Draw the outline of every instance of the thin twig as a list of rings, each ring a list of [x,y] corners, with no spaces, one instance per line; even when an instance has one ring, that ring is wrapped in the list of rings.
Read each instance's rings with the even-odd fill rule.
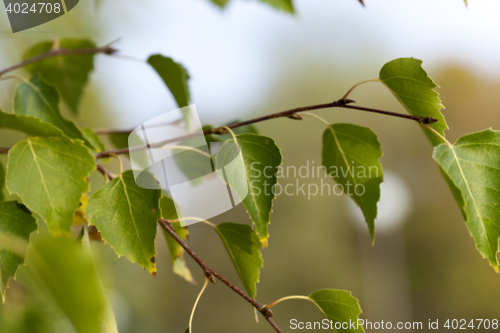
[[[8,154],[8,153],[10,149],[11,148],[1,147],[0,148],[0,154]]]
[[[224,126],[208,129],[204,131],[190,134],[146,145],[137,146],[110,151],[100,152],[95,155],[96,159],[108,157],[112,154],[118,155],[125,154],[136,151],[144,150],[148,148],[158,148],[171,143],[180,141],[203,135],[218,134],[225,134],[228,132],[226,128],[232,129],[272,119],[286,117],[298,120],[301,119],[298,113],[308,111],[330,108],[339,107],[353,109],[398,117],[416,121],[422,124],[430,124],[436,122],[437,119],[430,117],[420,117],[380,110],[351,105],[347,105],[354,102],[353,100],[340,99],[340,100],[330,103],[321,104],[297,108],[268,115],[251,119],[246,121],[239,122]]]
[[[97,170],[102,173],[105,177],[109,178],[109,180],[113,180],[114,178],[112,174],[103,167],[100,163],[96,162]]]
[[[416,121],[421,124],[430,124],[434,123],[438,121],[436,118],[430,117],[422,117],[403,114],[387,111],[370,108],[362,107],[360,106],[346,105],[342,107],[345,108],[358,110],[381,114],[397,117],[403,118]]]
[[[60,49],[51,50],[41,54],[39,54],[24,60],[21,62],[6,68],[0,71],[0,77],[4,75],[5,73],[21,68],[25,66],[44,59],[52,57],[62,56],[83,55],[87,55],[101,53],[111,55],[117,52],[117,50],[109,45],[104,46],[96,48],[69,49],[59,48]]]
[[[211,268],[196,255],[192,249],[188,247],[186,243],[177,235],[174,229],[169,221],[163,219],[159,219],[158,222],[162,228],[170,234],[174,239],[197,263],[202,269],[208,279],[213,283],[215,283],[214,277],[218,279],[238,294],[259,311],[266,319],[277,332],[282,333],[282,332],[279,328],[274,322],[271,318],[273,314],[271,310],[255,301],[249,296],[237,287]]]

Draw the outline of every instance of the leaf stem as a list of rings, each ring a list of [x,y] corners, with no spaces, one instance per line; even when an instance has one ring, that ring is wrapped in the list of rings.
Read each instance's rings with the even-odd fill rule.
[[[171,150],[179,149],[193,151],[198,153],[211,159],[212,159],[212,156],[209,154],[199,149],[193,147],[180,145],[174,145],[170,146],[166,145],[166,146],[159,147],[162,149],[173,149]]]
[[[116,158],[119,164],[119,168],[120,176],[123,172],[123,164],[121,159],[118,155],[114,154],[110,154],[110,157]]]
[[[330,128],[330,124],[323,118],[315,114],[309,113],[302,113],[302,115],[304,115],[314,118],[318,120],[324,124],[329,128]]]
[[[158,222],[163,229],[172,236],[177,243],[193,258],[202,269],[209,280],[214,283],[215,281],[214,277],[218,279],[225,284],[243,298],[249,303],[258,311],[264,316],[269,323],[278,333],[283,333],[280,329],[274,322],[271,318],[273,315],[272,311],[267,307],[260,304],[254,300],[249,296],[218,273],[212,269],[196,255],[192,249],[188,247],[186,243],[176,234],[175,230],[169,221],[163,219],[159,219]]]
[[[367,79],[369,80],[364,80],[355,84],[354,86],[350,88],[347,92],[347,93],[341,98],[345,100],[356,88],[365,83],[372,82],[380,82],[380,80],[378,79]],[[361,3],[363,3],[362,1]]]
[[[237,145],[237,141],[235,133],[229,128],[230,127],[225,126],[220,127],[223,128],[227,130],[231,135],[233,138],[233,139]]]
[[[306,300],[311,301],[311,299],[310,298],[305,296],[296,295],[294,296],[289,296],[281,298],[267,305],[264,306],[269,309],[274,306],[283,301],[285,301],[295,299]]]
[[[425,124],[421,124],[421,125],[429,130],[439,137],[443,142],[444,144],[445,142],[448,146],[452,147],[453,145],[443,136],[434,129],[431,127]]]
[[[0,77],[0,81],[11,79],[15,79],[19,80],[23,82],[28,82],[29,80],[23,76],[15,74],[10,74],[12,75],[8,75]]]
[[[208,284],[209,279],[205,276],[205,281],[203,286],[195,302],[190,316],[189,325],[189,333],[192,333],[192,324],[194,316],[195,311],[199,301],[206,288]]]

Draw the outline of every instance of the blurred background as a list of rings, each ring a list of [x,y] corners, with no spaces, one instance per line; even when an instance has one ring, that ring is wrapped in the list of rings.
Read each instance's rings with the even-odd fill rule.
[[[489,128],[500,129],[500,19],[500,2],[493,0],[470,0],[468,9],[461,0],[432,1],[366,0],[366,9],[355,0],[295,0],[296,15],[288,15],[258,1],[233,0],[224,11],[207,0],[102,0],[98,2],[82,0],[76,8],[56,21],[12,35],[5,12],[0,13],[0,68],[18,62],[30,45],[57,37],[92,37],[100,46],[120,38],[115,45],[123,57],[95,56],[95,68],[75,119],[83,128],[132,128],[177,106],[158,76],[142,60],[158,52],[181,62],[189,70],[191,95],[203,123],[216,125],[293,108],[338,100],[355,82],[376,77],[383,64],[398,57],[413,57],[423,60],[423,66],[438,85],[448,126],[447,137],[452,142],[464,134]],[[347,197],[325,196],[278,196],[271,217],[269,247],[263,250],[264,262],[256,300],[264,305],[286,295],[308,295],[317,289],[330,288],[351,290],[364,311],[362,318],[372,321],[419,321],[455,319],[500,319],[500,278],[478,252],[456,205],[431,156],[432,148],[415,123],[405,120],[338,108],[315,112],[331,122],[347,122],[370,127],[378,136],[385,156],[380,161],[393,182],[382,188],[383,208],[377,223],[388,223],[377,232],[375,245],[371,247],[366,226],[360,225]],[[185,332],[192,306],[203,281],[203,275],[190,258],[185,258],[199,285],[193,286],[172,273],[167,247],[159,233],[156,278],[120,257],[106,244],[93,243],[101,273],[122,333]],[[265,322],[256,323],[250,306],[221,283],[209,287],[198,305],[193,328],[195,332],[273,332]],[[309,118],[299,121],[280,119],[257,124],[260,133],[273,137],[282,150],[284,166],[320,165],[323,125]],[[42,332],[44,301],[31,296],[21,281],[12,283],[7,295],[6,305],[0,306],[0,323],[11,332],[25,332],[20,322],[33,323],[28,332]],[[190,226],[190,246],[211,266],[241,287],[240,281],[219,239],[209,227],[199,224]],[[360,86],[351,96],[362,106],[405,112],[388,90],[376,82]],[[277,324],[288,333],[290,320],[311,321],[323,319],[312,303],[291,300],[273,308]],[[11,111],[15,81],[2,81],[0,92],[0,109]],[[245,211],[240,207],[211,220],[250,223]],[[2,130],[0,146],[10,146],[22,135]],[[95,189],[102,184],[103,178],[97,172],[92,178]],[[109,169],[117,173],[117,165],[110,162]],[[320,178],[301,180],[319,184]],[[295,179],[279,179],[283,185]]]

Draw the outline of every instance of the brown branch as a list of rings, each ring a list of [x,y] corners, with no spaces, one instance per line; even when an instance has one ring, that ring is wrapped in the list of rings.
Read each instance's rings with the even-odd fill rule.
[[[263,305],[260,304],[254,300],[249,296],[237,287],[211,268],[196,255],[192,249],[188,247],[186,243],[176,234],[175,230],[172,226],[169,221],[163,219],[159,219],[158,222],[162,228],[170,234],[174,239],[197,263],[202,269],[204,273],[211,282],[215,284],[215,278],[219,279],[222,282],[238,294],[259,311],[276,331],[276,332],[283,333],[279,328],[274,322],[271,318],[273,315],[272,311]]]
[[[10,148],[0,147],[0,154],[8,154],[9,150],[10,150]]]
[[[96,164],[97,170],[103,174],[103,176],[109,178],[109,180],[113,180],[114,178],[112,174],[99,163],[97,161]]]
[[[23,67],[33,63],[47,58],[61,56],[84,55],[96,54],[101,53],[111,55],[117,52],[117,50],[109,45],[104,46],[96,48],[69,49],[62,48],[51,50],[41,54],[26,59],[21,62],[6,68],[0,71],[0,77],[9,72]]]
[[[420,117],[380,110],[351,105],[347,105],[354,102],[353,100],[345,99],[341,99],[332,103],[320,104],[311,106],[301,107],[264,116],[228,125],[226,126],[231,129],[260,122],[272,119],[287,117],[293,119],[299,120],[303,119],[297,114],[301,112],[315,110],[338,107],[353,109],[375,113],[402,118],[416,121],[422,124],[430,124],[438,121],[437,119],[430,117]],[[158,148],[171,143],[203,135],[216,134],[226,134],[228,130],[224,127],[211,128],[199,133],[194,133],[179,137],[147,145],[136,146],[127,148],[110,151],[100,152],[95,155],[96,159],[108,157],[114,154],[115,155],[127,154],[131,152],[142,150],[149,148]]]

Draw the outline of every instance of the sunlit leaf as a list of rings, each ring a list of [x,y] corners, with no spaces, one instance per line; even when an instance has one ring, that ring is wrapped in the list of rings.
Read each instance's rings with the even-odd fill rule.
[[[333,321],[334,328],[336,323],[341,323],[341,325],[346,322],[349,323],[357,322],[359,316],[362,312],[357,299],[353,297],[351,293],[343,290],[325,289],[313,292],[308,298],[315,303],[327,319]],[[341,332],[346,332],[357,333],[364,332],[362,326],[356,326],[354,329],[351,325],[346,329],[344,328],[334,329],[334,331]]]
[[[190,283],[194,283],[194,280],[190,271],[183,257],[184,253],[184,249],[179,245],[169,233],[162,229],[165,238],[168,246],[174,273],[180,276]],[[175,206],[174,201],[163,193],[163,196],[160,200],[160,206],[162,214],[162,218],[166,220],[175,220],[179,219]],[[174,223],[172,223],[179,238],[186,240],[189,236],[188,230],[186,227],[182,227],[178,221]]]
[[[153,274],[156,274],[155,257],[155,241],[157,229],[157,221],[160,217],[159,201],[161,194],[161,189],[145,189],[138,186],[135,181],[133,171],[128,170],[102,187],[90,197],[86,210],[85,215],[90,224],[94,224],[101,233],[103,240],[111,246],[119,256],[123,255],[131,261],[136,262]],[[148,177],[145,181],[156,182],[151,174],[143,173],[143,177]]]
[[[56,87],[61,93],[62,97],[74,113],[76,113],[78,106],[84,87],[88,80],[89,73],[93,70],[93,54],[85,55],[74,55],[51,57],[28,65],[24,68],[31,73],[40,73],[45,80]],[[91,41],[84,39],[75,39],[65,38],[54,42],[50,41],[39,43],[27,51],[24,56],[25,59],[47,52],[55,48],[74,49],[91,48],[95,48],[95,44]]]
[[[0,203],[0,289],[3,302],[5,302],[5,295],[8,285],[9,279],[15,277],[18,267],[23,264],[31,233],[37,230],[37,225],[35,220],[32,216],[31,212],[22,205],[14,201]]]
[[[275,197],[274,189],[277,182],[277,169],[282,161],[282,156],[279,148],[273,139],[263,136],[252,134],[241,134],[236,136],[236,148],[233,140],[229,140],[225,142],[215,157],[215,163],[218,169],[228,164],[235,158],[235,154],[241,153],[244,163],[247,183],[248,193],[242,201],[252,221],[255,225],[261,241],[267,246],[268,232],[268,225],[270,222],[270,215],[272,211],[272,204]],[[239,169],[227,170],[229,179],[241,179],[237,173],[243,171]]]
[[[382,154],[376,134],[367,128],[350,124],[332,124],[324,131],[323,138],[323,143],[322,162],[329,176],[333,178],[341,187],[343,193],[349,195],[361,209],[368,225],[372,241],[374,240],[375,225],[374,221],[377,215],[377,204],[380,198],[380,185],[383,180],[382,168],[379,162]],[[337,193],[338,191],[335,187],[331,190]]]
[[[44,122],[52,124],[63,132],[69,139],[78,139],[84,141],[89,148],[94,148],[91,143],[87,140],[78,128],[73,121],[66,120],[62,116],[59,109],[59,94],[53,86],[49,85],[42,80],[39,75],[35,75],[31,80],[19,84],[16,89],[16,93],[14,99],[14,112],[19,115],[32,116],[37,118]]]
[[[63,238],[48,238],[41,241],[37,241],[29,251],[27,258],[27,266],[34,280],[34,284],[40,286],[40,290],[46,294],[48,299],[52,300],[60,311],[68,318],[78,333],[101,333],[101,321],[105,300],[92,259],[87,252],[82,249],[81,245]]]
[[[257,289],[256,285],[259,281],[259,271],[263,266],[263,261],[260,251],[262,244],[254,229],[249,225],[230,223],[220,223],[215,229],[220,237],[248,293],[251,298],[255,298]]]
[[[444,137],[444,130],[448,128],[441,111],[444,107],[441,103],[438,93],[434,90],[437,86],[421,66],[422,61],[412,58],[399,58],[384,65],[380,72],[379,78],[381,82],[385,84],[411,115],[416,116],[437,118],[438,122],[428,125]],[[440,145],[443,141],[439,136],[426,128],[422,127],[425,134],[434,146]]]
[[[473,238],[477,248],[484,258],[488,259],[491,265],[498,271],[498,261],[497,256],[500,233],[500,217],[499,213],[500,201],[500,131],[493,131],[490,129],[470,134],[461,137],[453,144],[442,144],[436,147],[433,155],[459,206],[465,219],[467,227]]]
[[[81,141],[72,141],[62,138],[51,138],[35,137],[17,143],[9,152],[9,158],[7,168],[7,187],[11,194],[16,193],[29,209],[37,213],[47,222],[50,232],[54,235],[71,235],[71,227],[73,223],[73,215],[79,206],[79,201],[83,193],[89,190],[89,183],[87,179],[91,171],[95,169],[94,157]]]

